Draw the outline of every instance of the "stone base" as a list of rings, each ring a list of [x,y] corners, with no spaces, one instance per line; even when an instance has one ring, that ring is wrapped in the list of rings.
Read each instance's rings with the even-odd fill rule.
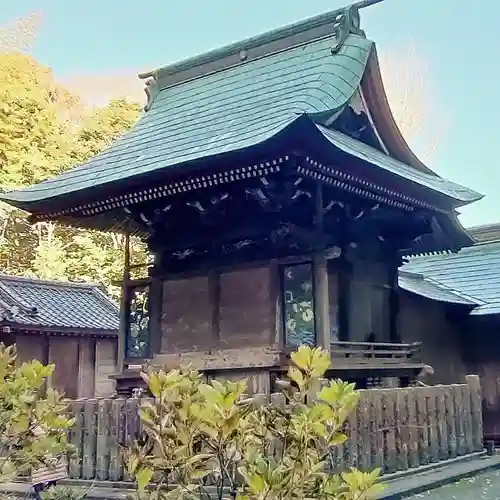
[[[141,376],[141,371],[138,369],[128,369],[123,372],[118,374],[111,375],[109,378],[115,381],[115,388],[116,394],[120,397],[132,397],[134,389],[141,389],[147,392],[147,386]]]

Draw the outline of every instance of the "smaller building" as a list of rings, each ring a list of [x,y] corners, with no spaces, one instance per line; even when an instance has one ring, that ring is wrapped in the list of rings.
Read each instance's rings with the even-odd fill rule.
[[[476,373],[481,376],[483,392],[483,409],[485,438],[500,439],[500,224],[491,224],[468,229],[476,242],[473,246],[461,249],[458,253],[424,255],[412,258],[400,270],[399,285],[402,290],[400,320],[404,327],[405,341],[422,341],[423,360],[434,367],[433,383],[453,383],[459,380],[467,373]]]
[[[56,368],[50,384],[70,398],[110,396],[114,390],[114,385],[108,376],[116,372],[117,342],[119,326],[119,308],[99,286],[88,284],[72,283],[57,281],[46,281],[28,278],[0,275],[0,341],[9,344],[16,343],[20,362],[37,359],[44,363],[54,363]]]

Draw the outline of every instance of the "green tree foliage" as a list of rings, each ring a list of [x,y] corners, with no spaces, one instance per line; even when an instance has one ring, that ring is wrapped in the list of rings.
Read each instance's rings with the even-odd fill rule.
[[[64,112],[72,108],[76,103],[69,93],[57,85],[51,71],[41,66],[30,57],[19,54],[0,54],[0,185],[7,187],[19,187],[38,182],[60,172],[72,164],[72,153],[75,148],[73,137],[67,133],[67,125],[64,121]]]
[[[348,416],[358,403],[358,395],[353,385],[337,380],[321,384],[323,375],[330,364],[329,354],[324,350],[302,346],[292,356],[293,365],[288,372],[288,382],[281,382],[286,402],[283,406],[245,397],[246,381],[204,383],[200,374],[189,367],[168,372],[150,370],[143,375],[155,400],[142,400],[140,413],[145,435],[140,443],[125,451],[129,473],[134,477],[142,497],[156,499],[200,498],[208,494],[205,478],[213,474],[219,499],[228,496],[240,500],[286,500],[297,499],[362,500],[376,496],[382,489],[377,482],[380,470],[364,473],[354,469],[340,473],[334,473],[334,449],[347,440],[342,428]]]
[[[108,146],[134,124],[139,114],[140,109],[138,103],[130,103],[124,100],[112,100],[106,107],[94,109],[85,119],[77,135],[78,142],[81,149],[80,154],[86,159],[97,154]]]
[[[0,483],[11,481],[16,475],[30,472],[33,467],[42,466],[50,466],[52,462],[56,462],[71,450],[67,437],[68,431],[73,424],[73,420],[66,417],[66,408],[60,395],[51,389],[45,390],[47,378],[53,373],[54,366],[44,366],[37,360],[17,366],[15,346],[6,347],[0,343]],[[35,430],[42,430],[42,435]]]
[[[52,72],[28,56],[17,53],[0,53],[0,189],[20,188],[46,179],[64,171],[98,153],[133,125],[139,116],[139,105],[122,100],[111,101],[105,108],[85,109],[74,95],[56,81]],[[107,285],[120,278],[122,266],[123,239],[118,235],[65,227],[54,223],[40,223],[33,226],[27,223],[26,215],[2,203],[0,207],[0,272],[36,276],[41,278],[97,281]],[[144,261],[145,253],[141,245],[134,241],[135,255]]]

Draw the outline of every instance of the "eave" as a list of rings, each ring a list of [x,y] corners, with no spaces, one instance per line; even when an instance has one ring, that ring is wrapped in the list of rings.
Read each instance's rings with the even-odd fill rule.
[[[86,328],[77,328],[49,327],[44,325],[30,324],[17,323],[14,321],[0,321],[0,329],[6,327],[10,329],[10,333],[15,333],[23,335],[40,335],[64,337],[80,337],[106,339],[117,339],[119,335],[119,330],[113,330]]]
[[[311,177],[376,200],[380,199],[403,209],[424,209],[436,214],[435,227],[453,250],[472,243],[472,239],[456,223],[456,208],[480,199],[481,195],[440,178],[421,163],[409,149],[393,119],[383,87],[374,43],[366,38],[359,26],[358,9],[365,1],[209,53],[141,76],[147,80],[148,102],[146,112],[133,129],[96,157],[70,171],[24,190],[1,194],[0,199],[32,213],[35,220],[48,219],[59,220],[83,227],[112,230],[129,229],[126,208],[153,199],[171,199],[179,194],[264,174],[280,159],[299,155],[306,161],[301,167]],[[352,105],[358,94],[363,101],[384,153],[334,130],[337,118]],[[435,244],[425,236],[417,244],[424,252],[435,251]],[[355,163],[356,174],[350,170]]]
[[[438,302],[461,305],[466,307],[471,310],[477,307],[482,302],[443,285],[430,278],[418,273],[414,273],[402,270],[399,271],[398,286],[407,292]]]
[[[411,259],[401,268],[401,272],[408,272],[413,275],[420,275],[426,280],[430,280],[440,288],[471,300],[476,305],[469,313],[473,317],[495,315],[500,313],[500,275],[498,263],[500,256],[500,241],[494,241],[477,243],[454,253],[417,256]],[[422,288],[417,287],[418,294],[426,297],[427,291]]]

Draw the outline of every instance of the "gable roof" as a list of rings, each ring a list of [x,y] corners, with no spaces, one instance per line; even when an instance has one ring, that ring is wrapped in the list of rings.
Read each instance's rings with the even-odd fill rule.
[[[431,299],[440,300],[437,296],[447,294],[449,302],[462,303],[464,298],[474,305],[470,315],[500,314],[500,252],[499,225],[489,225],[469,229],[472,235],[483,235],[483,240],[470,247],[464,248],[456,253],[419,256],[411,258],[408,263],[402,266],[399,281],[400,287],[406,290]],[[428,286],[413,280],[409,283],[407,278],[403,277],[405,273],[421,275],[427,280],[433,282],[434,288],[431,292]],[[487,232],[491,234],[491,240],[486,236]]]
[[[348,105],[362,84],[368,66],[372,66],[370,75],[379,74],[374,43],[366,38],[360,29],[358,9],[352,5],[206,54],[141,76],[146,79],[148,99],[146,111],[134,128],[101,153],[82,165],[51,179],[19,191],[1,194],[0,199],[29,211],[50,212],[50,205],[63,198],[75,204],[72,194],[119,185],[124,187],[150,173],[167,175],[206,160],[233,154],[274,141],[288,132],[301,117],[306,116],[312,121],[310,130],[321,136],[313,124],[332,125],[341,110]],[[448,194],[460,192],[464,197],[458,204],[468,203],[481,198],[477,193],[441,179],[422,166],[422,176],[411,181],[429,188],[433,178]],[[380,160],[389,164],[391,157],[381,154]],[[397,175],[406,178],[406,173],[399,169]]]
[[[87,330],[98,331],[108,335],[117,335],[119,326],[119,307],[96,285],[64,282],[60,281],[48,281],[14,276],[0,275],[0,321],[11,325],[28,326],[35,328],[60,328],[66,331],[81,332]]]

